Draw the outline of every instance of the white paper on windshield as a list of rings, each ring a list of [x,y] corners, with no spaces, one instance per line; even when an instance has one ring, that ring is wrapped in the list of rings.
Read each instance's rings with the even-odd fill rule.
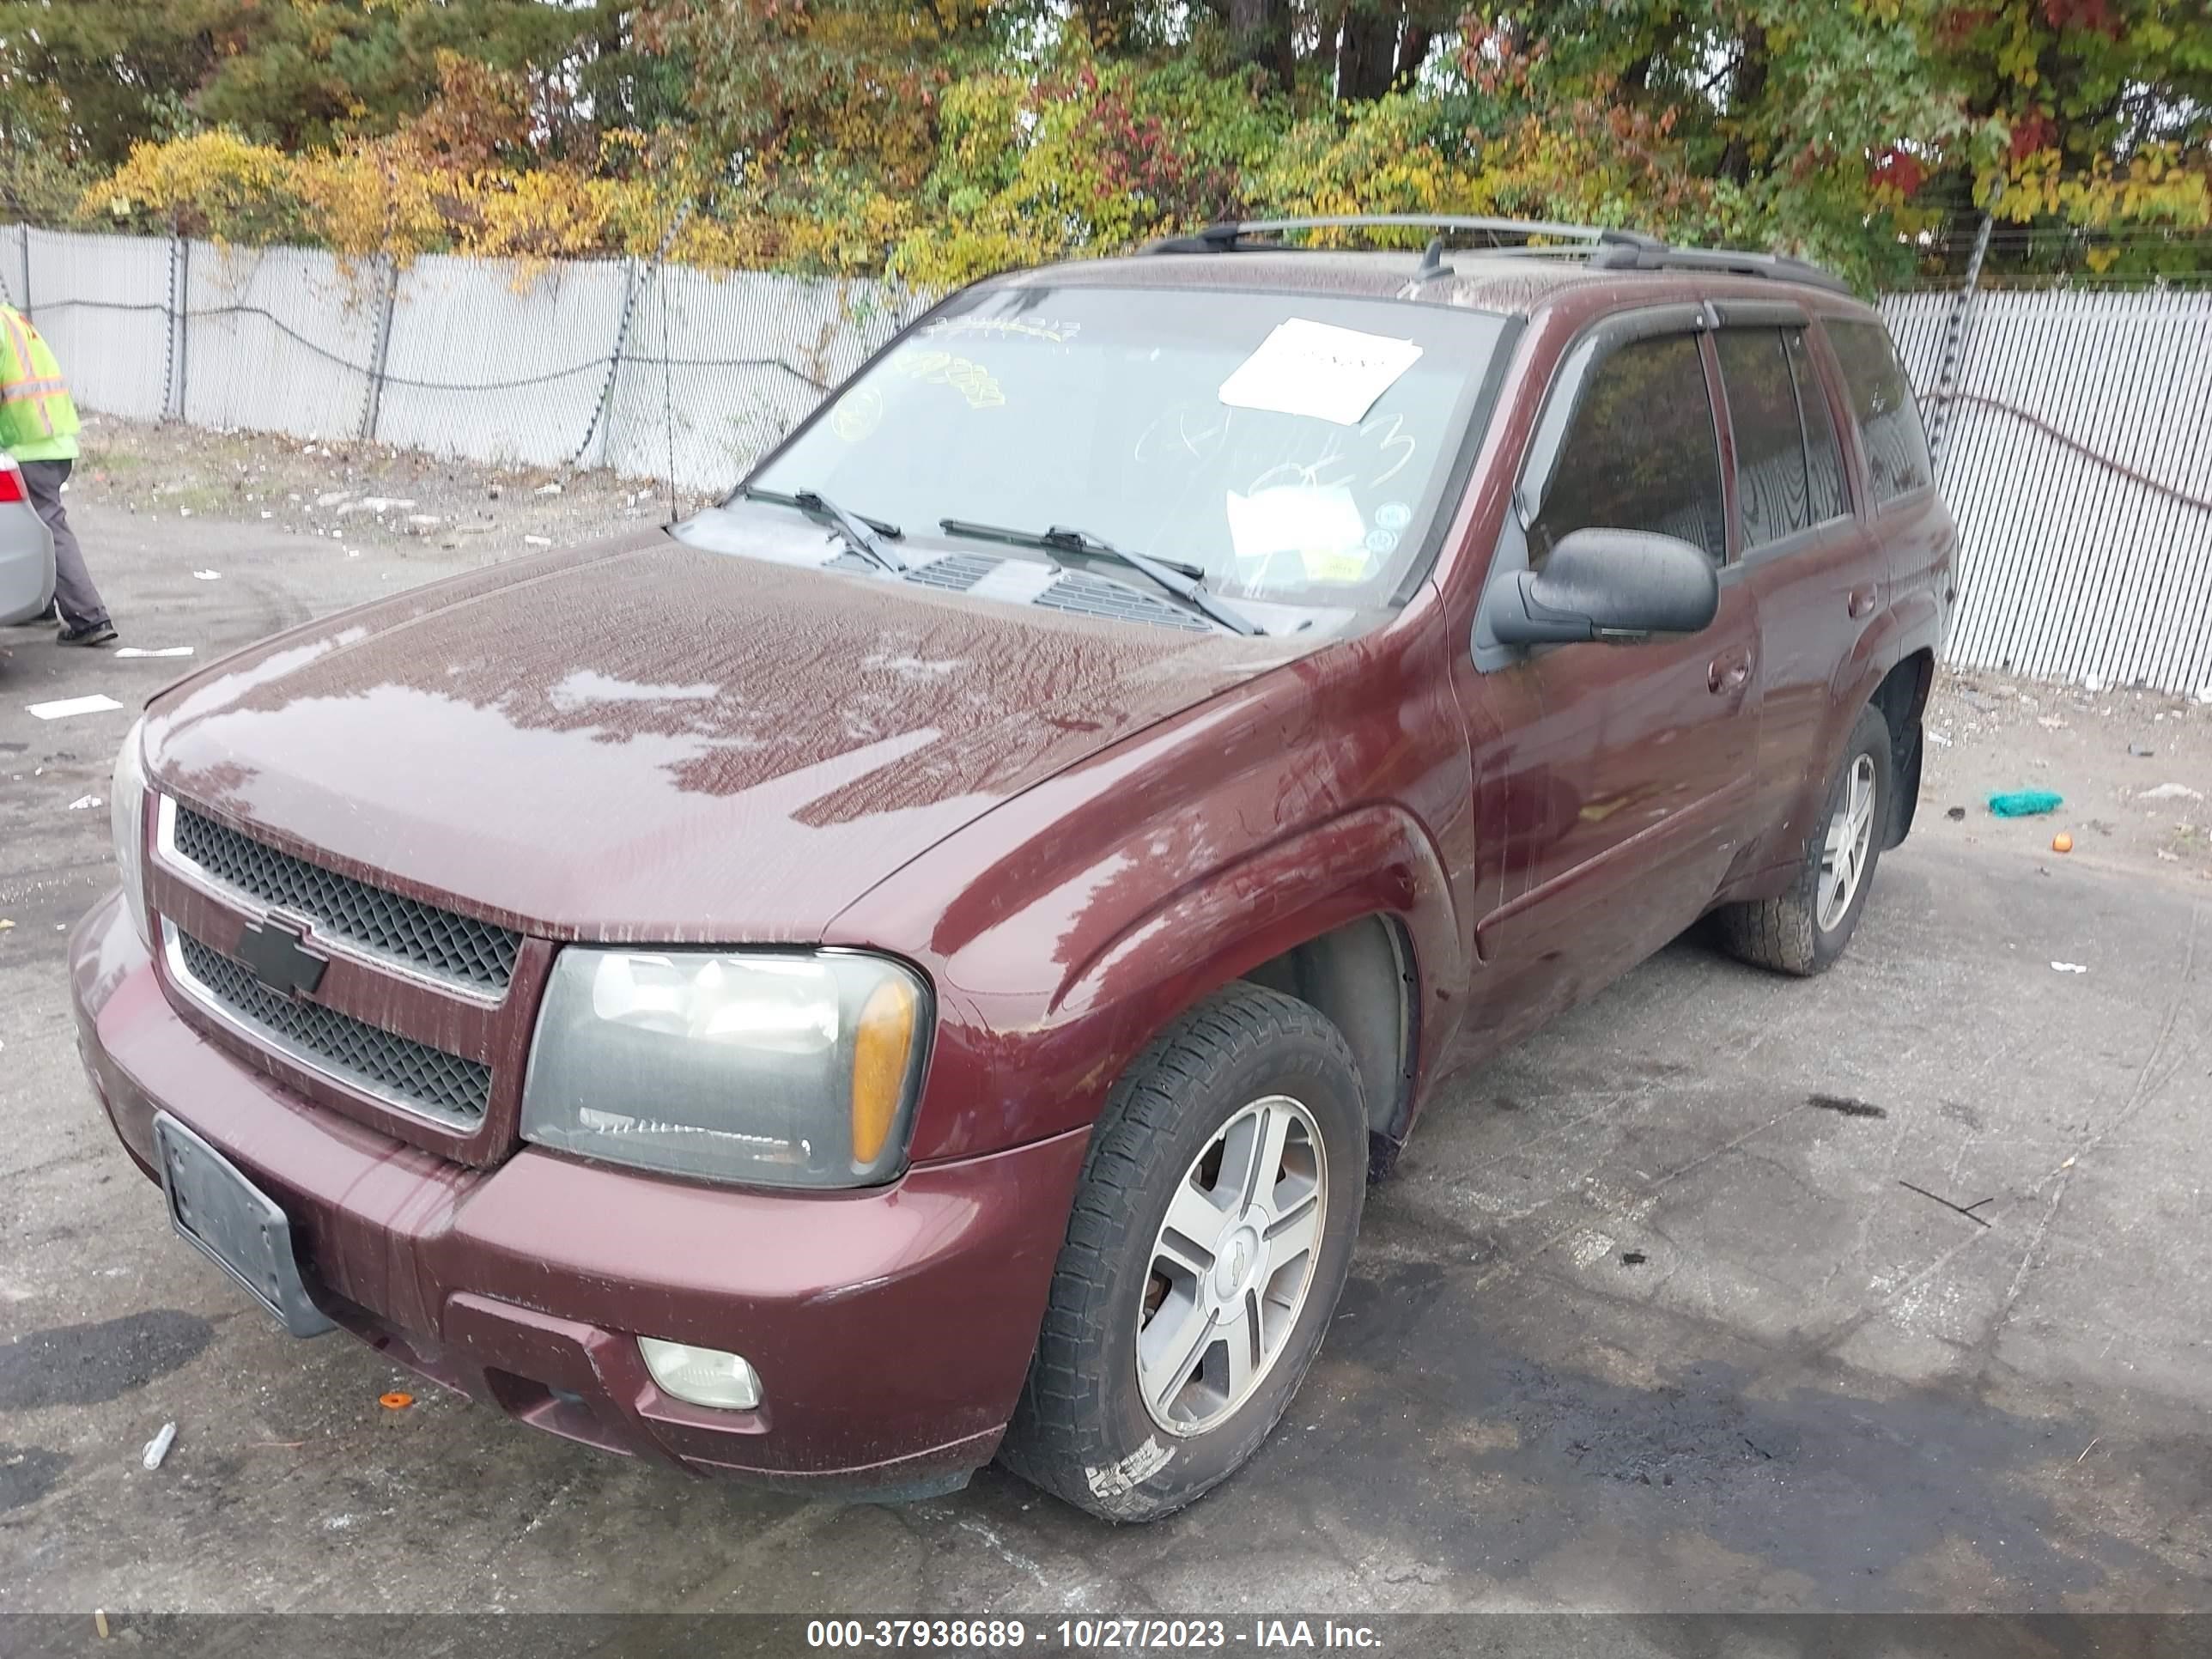
[[[1267,489],[1249,496],[1231,491],[1224,502],[1233,550],[1240,561],[1262,560],[1281,555],[1297,556],[1309,580],[1355,583],[1364,579],[1371,562],[1364,520],[1350,490],[1341,484],[1322,487],[1291,486]]]
[[[1219,387],[1218,399],[1225,404],[1322,419],[1344,425],[1358,424],[1382,394],[1419,359],[1423,348],[1410,341],[1371,334],[1294,317],[1281,323]]]

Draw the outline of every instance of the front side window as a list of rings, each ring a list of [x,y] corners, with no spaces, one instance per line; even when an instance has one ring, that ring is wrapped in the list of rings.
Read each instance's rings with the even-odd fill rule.
[[[1717,343],[1734,439],[1738,503],[1746,550],[1776,541],[1807,528],[1811,522],[1804,432],[1781,330],[1729,328],[1719,334]]]
[[[1640,530],[1676,537],[1704,550],[1717,564],[1725,557],[1725,541],[1719,455],[1706,377],[1697,339],[1688,334],[1636,340],[1613,351],[1583,377],[1574,414],[1528,535],[1530,568],[1540,569],[1558,542],[1576,530],[1595,527]]]
[[[1932,468],[1920,413],[1886,329],[1878,323],[1831,321],[1826,325],[1841,365],[1867,454],[1873,498],[1877,507],[1929,484]]]
[[[1094,285],[988,287],[958,297],[840,391],[823,413],[748,481],[785,495],[810,490],[903,532],[908,561],[974,549],[944,519],[1040,532],[1065,526],[1137,552],[1202,568],[1206,591],[1221,597],[1361,610],[1388,606],[1430,546],[1431,527],[1450,507],[1507,319],[1488,313],[1330,294]]]

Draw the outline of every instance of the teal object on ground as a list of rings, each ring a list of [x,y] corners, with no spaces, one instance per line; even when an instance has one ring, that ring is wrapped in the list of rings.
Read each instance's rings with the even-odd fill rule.
[[[2053,811],[2063,804],[2063,797],[2053,792],[2043,790],[2022,790],[1991,794],[1988,799],[1989,809],[1995,815],[2009,817],[2040,815]]]

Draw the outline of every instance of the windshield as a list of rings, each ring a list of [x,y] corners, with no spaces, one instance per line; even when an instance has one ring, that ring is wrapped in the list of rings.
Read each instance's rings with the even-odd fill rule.
[[[810,490],[917,540],[960,545],[939,528],[945,517],[1039,532],[1067,526],[1139,553],[1199,566],[1212,594],[1346,608],[1385,605],[1422,552],[1505,321],[1486,313],[1327,295],[1077,287],[994,289],[961,296],[861,374],[750,482],[788,495]]]

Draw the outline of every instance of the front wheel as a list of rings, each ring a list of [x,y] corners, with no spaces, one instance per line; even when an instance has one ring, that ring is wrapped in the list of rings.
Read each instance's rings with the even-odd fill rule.
[[[1894,780],[1890,729],[1881,710],[1869,705],[1856,719],[1823,812],[1807,837],[1798,872],[1790,889],[1778,898],[1723,906],[1717,916],[1723,943],[1739,958],[1782,973],[1806,976],[1823,971],[1839,957],[1854,932],[1867,898],[1891,822]]]
[[[1187,1505],[1248,1461],[1279,1419],[1319,1347],[1347,1275],[1364,1195],[1366,1132],[1358,1074],[1340,1033],[1307,1003],[1242,983],[1205,1000],[1158,1038],[1118,1083],[1092,1138],[1028,1382],[1000,1455],[1014,1472],[1072,1504],[1110,1520],[1151,1521]]]

